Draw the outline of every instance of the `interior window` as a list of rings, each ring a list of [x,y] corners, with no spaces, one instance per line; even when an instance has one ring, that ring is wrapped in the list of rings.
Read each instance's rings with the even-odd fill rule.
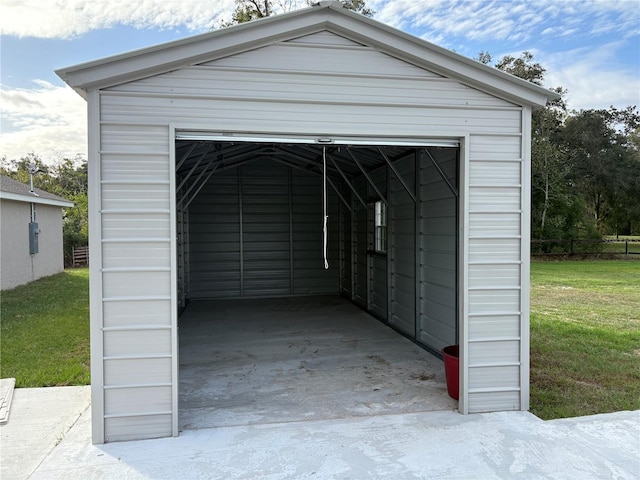
[[[381,201],[376,201],[374,205],[375,211],[374,221],[375,229],[375,251],[381,253],[387,253],[387,205]]]

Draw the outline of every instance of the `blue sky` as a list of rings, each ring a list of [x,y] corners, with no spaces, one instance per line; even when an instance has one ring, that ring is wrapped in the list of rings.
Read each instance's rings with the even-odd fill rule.
[[[181,38],[210,30],[229,18],[233,10],[233,0],[105,0],[98,2],[91,0],[0,0],[0,30],[0,103],[2,110],[0,129],[0,155],[12,160],[33,152],[50,162],[86,152],[86,103],[54,74],[55,69]],[[476,57],[480,51],[489,51],[496,61],[506,54],[517,56],[527,49],[546,68],[545,87],[561,86],[568,89],[568,106],[574,109],[640,106],[640,0],[368,0],[367,5],[376,11],[375,19],[409,33],[469,57]],[[278,5],[305,4],[305,0],[273,0]]]

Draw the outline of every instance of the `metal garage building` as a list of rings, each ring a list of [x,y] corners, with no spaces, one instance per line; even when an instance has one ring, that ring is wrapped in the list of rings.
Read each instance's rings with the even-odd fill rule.
[[[89,136],[93,441],[97,442],[178,435],[178,317],[185,305],[199,299],[285,297],[303,295],[341,295],[433,352],[451,343],[460,343],[460,413],[529,409],[529,257],[530,135],[531,110],[544,104],[553,93],[344,9],[339,2],[326,2],[310,8],[60,70],[56,73],[88,100]],[[323,234],[323,217],[328,216],[326,250]]]

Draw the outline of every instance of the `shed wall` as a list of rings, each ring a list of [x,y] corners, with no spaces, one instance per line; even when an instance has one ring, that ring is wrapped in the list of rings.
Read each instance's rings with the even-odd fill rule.
[[[107,89],[91,97],[96,115],[93,126],[100,133],[93,146],[92,184],[101,190],[93,194],[93,226],[100,225],[100,255],[92,265],[100,265],[101,298],[94,295],[92,335],[104,336],[104,354],[101,361],[105,385],[94,384],[94,416],[106,420],[94,422],[94,441],[120,440],[177,434],[177,388],[175,372],[170,371],[169,362],[177,362],[175,348],[177,331],[172,326],[177,293],[172,282],[174,224],[171,199],[174,170],[171,134],[172,126],[230,132],[401,137],[446,137],[470,139],[468,198],[470,204],[465,273],[469,275],[468,308],[469,411],[520,409],[520,385],[522,292],[520,279],[514,277],[520,263],[522,183],[519,174],[524,158],[521,151],[523,125],[521,108],[335,35],[323,35],[284,43]],[[352,252],[351,265],[356,275],[362,267],[360,252]],[[395,319],[402,320],[400,292],[396,293]],[[404,263],[410,281],[409,261],[398,257],[394,269]],[[362,231],[362,220],[354,214],[355,235]],[[116,373],[139,372],[132,378]],[[357,284],[353,295],[362,295]],[[481,285],[476,279],[490,279]]]
[[[470,140],[468,202],[468,258],[466,263],[468,287],[468,404],[470,412],[520,409],[522,401],[529,401],[521,397],[522,387],[520,381],[522,370],[528,368],[528,359],[522,356],[523,339],[528,342],[527,332],[523,331],[522,315],[527,315],[522,306],[529,292],[523,292],[523,287],[529,288],[522,280],[523,257],[523,224],[526,220],[523,214],[523,156],[521,136],[493,136],[471,135]]]
[[[40,232],[38,238],[38,253],[31,255],[29,249],[29,226],[31,211],[30,203],[11,200],[1,199],[0,204],[1,260],[0,289],[4,290],[28,283],[40,278],[62,272],[64,268],[62,227],[62,207],[40,204],[36,205],[36,219]]]

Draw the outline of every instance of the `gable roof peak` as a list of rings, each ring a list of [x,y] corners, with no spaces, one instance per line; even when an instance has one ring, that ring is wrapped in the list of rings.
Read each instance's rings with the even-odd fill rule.
[[[520,105],[527,105],[534,108],[544,106],[548,99],[558,98],[556,93],[433,44],[380,22],[345,8],[343,2],[336,0],[321,0],[311,7],[255,20],[187,38],[78,65],[57,70],[57,74],[83,97],[91,90],[98,90],[233,55],[321,31],[329,31],[359,43],[372,46],[387,54],[478,89]]]
[[[344,8],[344,3],[340,0],[320,0],[320,1],[313,3],[312,6],[331,7],[335,7]]]

